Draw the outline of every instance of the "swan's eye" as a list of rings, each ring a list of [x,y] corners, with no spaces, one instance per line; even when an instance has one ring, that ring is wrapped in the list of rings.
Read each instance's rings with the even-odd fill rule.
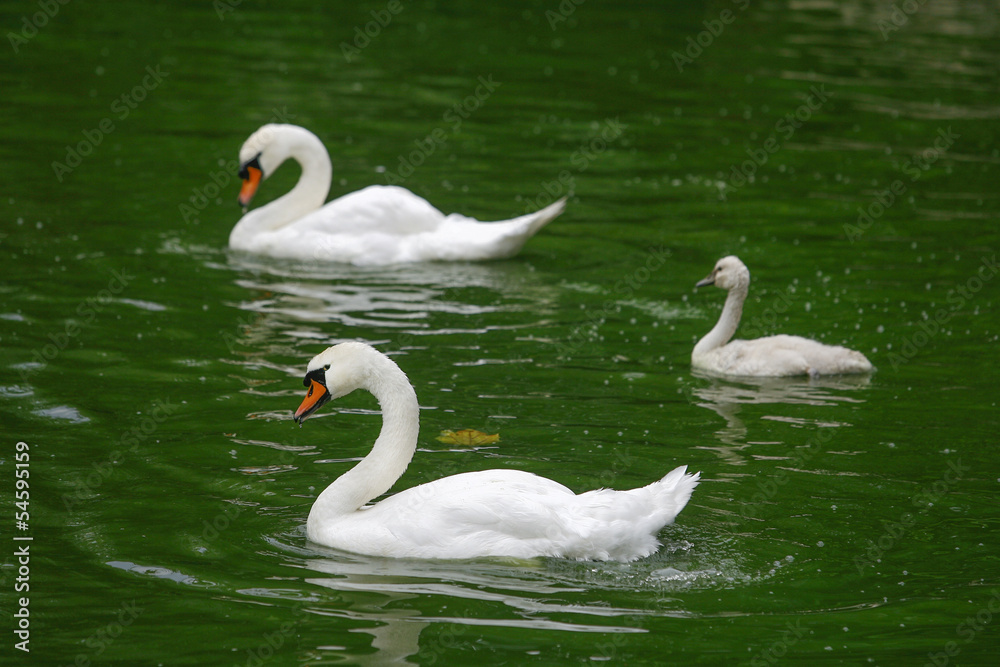
[[[253,159],[242,165],[238,175],[242,180],[249,180],[250,177],[249,172],[249,168],[252,167],[262,172],[259,162],[260,152]]]
[[[324,366],[324,370],[329,370],[331,366],[329,365],[331,364],[328,364]]]

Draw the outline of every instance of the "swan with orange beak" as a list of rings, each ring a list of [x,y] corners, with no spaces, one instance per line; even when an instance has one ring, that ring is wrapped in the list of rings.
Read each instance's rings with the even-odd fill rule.
[[[230,232],[229,245],[234,250],[305,261],[325,261],[369,265],[430,261],[473,261],[508,258],[518,253],[525,242],[563,211],[565,198],[513,219],[485,222],[455,212],[447,215],[413,192],[396,185],[372,185],[325,203],[331,187],[333,165],[323,143],[311,132],[295,125],[267,124],[252,134],[239,151],[241,189],[237,200],[245,213]],[[288,159],[300,163],[301,175],[291,191],[255,209],[248,208],[258,189]]]

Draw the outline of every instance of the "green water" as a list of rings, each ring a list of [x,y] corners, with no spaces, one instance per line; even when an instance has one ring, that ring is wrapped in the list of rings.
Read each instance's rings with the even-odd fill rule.
[[[996,6],[977,2],[880,3],[553,3],[52,3],[3,3],[0,143],[2,424],[0,451],[2,654],[4,664],[672,664],[995,664],[1000,638],[997,289],[1000,54]],[[635,563],[393,561],[333,552],[306,542],[304,520],[318,490],[365,454],[381,423],[368,395],[341,398],[299,430],[292,423],[306,361],[331,342],[365,340],[392,354],[414,383],[423,409],[419,452],[395,490],[458,472],[498,467],[531,470],[579,490],[641,486],[684,463],[704,479],[655,556]],[[233,255],[224,246],[238,213],[232,163],[245,137],[274,118],[306,126],[322,138],[334,156],[334,195],[360,188],[419,160],[403,184],[442,208],[492,220],[512,216],[573,188],[568,210],[508,262],[366,269],[299,264]],[[692,287],[725,254],[739,254],[754,274],[743,335],[793,333],[860,349],[879,367],[870,380],[729,381],[691,373],[689,351],[719,316],[724,294]],[[498,444],[464,451],[435,441],[438,431],[461,427],[501,434]],[[17,442],[28,446],[29,522],[17,529]],[[262,187],[258,206],[291,187],[297,168],[287,165]],[[28,599],[30,654],[17,649],[22,597]],[[436,129],[447,139],[410,158]],[[26,578],[15,553],[29,546]]]

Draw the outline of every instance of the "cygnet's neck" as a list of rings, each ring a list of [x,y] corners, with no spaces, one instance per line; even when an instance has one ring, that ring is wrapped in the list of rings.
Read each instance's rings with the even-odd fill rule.
[[[241,243],[261,233],[277,230],[320,208],[324,203],[329,192],[332,176],[332,166],[328,153],[320,140],[312,133],[296,127],[279,126],[266,150],[275,151],[279,156],[286,155],[273,170],[277,170],[283,159],[295,159],[301,165],[301,175],[295,186],[284,195],[261,207],[247,212],[232,230],[230,238],[230,246],[240,247]]]
[[[419,431],[419,406],[416,395],[404,372],[387,358],[379,355],[372,359],[368,380],[360,387],[372,393],[380,403],[383,419],[382,429],[370,453],[353,468],[338,478],[319,495],[310,512],[309,521],[325,521],[356,511],[366,503],[389,490],[394,482],[402,475],[414,455]]]
[[[705,354],[726,345],[735,333],[740,321],[744,302],[747,297],[749,286],[748,282],[741,282],[729,290],[722,312],[718,321],[711,331],[702,338],[696,345],[692,353],[693,358]]]

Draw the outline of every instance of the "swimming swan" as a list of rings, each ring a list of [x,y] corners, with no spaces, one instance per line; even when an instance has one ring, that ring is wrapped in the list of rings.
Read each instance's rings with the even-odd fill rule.
[[[573,559],[630,561],[650,555],[659,547],[656,534],[683,509],[699,479],[699,473],[687,474],[683,465],[647,486],[626,491],[600,489],[577,495],[559,483],[524,471],[499,469],[457,474],[402,491],[369,506],[365,503],[386,492],[405,470],[415,451],[419,427],[419,405],[406,375],[391,359],[364,343],[348,342],[332,346],[309,361],[304,381],[309,391],[293,417],[299,424],[329,400],[364,388],[379,400],[383,417],[382,429],[369,455],[323,490],[311,508],[306,525],[309,540],[330,547],[372,556],[459,559],[487,557],[561,557]]]
[[[437,260],[487,260],[514,256],[528,239],[564,210],[564,198],[539,211],[506,221],[484,223],[459,214],[444,215],[424,199],[401,187],[373,185],[324,204],[331,185],[332,167],[328,153],[316,135],[301,127],[285,124],[268,124],[255,131],[244,143],[239,154],[243,182],[238,200],[245,213],[230,233],[229,246],[234,249],[277,257],[370,265]],[[261,183],[290,157],[301,164],[301,176],[291,191],[262,207],[248,212],[247,208]]]
[[[710,275],[697,283],[696,287],[713,285],[729,291],[721,316],[715,327],[697,343],[692,352],[692,367],[714,373],[737,376],[776,376],[848,374],[872,372],[873,366],[862,353],[839,346],[833,346],[797,336],[779,335],[751,340],[730,340],[739,324],[750,281],[750,272],[736,256],[728,256],[719,260]]]

